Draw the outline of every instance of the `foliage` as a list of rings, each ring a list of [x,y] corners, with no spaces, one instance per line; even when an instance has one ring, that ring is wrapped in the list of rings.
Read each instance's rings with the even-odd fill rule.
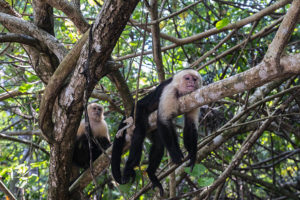
[[[17,42],[4,42],[0,39],[0,160],[0,178],[18,198],[33,199],[47,199],[49,167],[49,155],[40,149],[51,150],[39,131],[38,116],[41,97],[45,88],[45,84],[35,69],[34,63],[24,45]],[[224,184],[220,198],[241,199],[242,191],[246,198],[282,198],[270,185],[278,189],[286,188],[299,196],[299,156],[300,136],[299,99],[295,98],[264,132]],[[244,109],[254,103],[249,101],[256,98],[256,89],[232,96],[201,108],[199,132],[199,144],[209,146],[212,142],[206,145],[205,140],[215,133],[227,133],[232,131],[231,137],[196,164],[192,172],[187,168],[178,173],[178,183],[176,189],[178,196],[211,185],[219,176],[240,149],[247,136],[255,131],[263,120],[292,97],[294,91],[272,98],[264,103],[263,98],[269,97],[299,84],[299,75],[286,79],[256,100],[260,104],[246,113],[243,119],[220,130],[220,128]],[[160,41],[161,47],[177,46],[162,51],[162,60],[166,79],[178,71],[193,64],[206,53],[214,48],[234,30],[222,31],[179,46],[166,37],[183,38],[194,36],[215,28],[219,30],[254,14],[275,3],[274,1],[203,1],[172,17],[164,19],[159,23],[161,36]],[[194,67],[198,69],[204,80],[204,86],[245,71],[255,66],[262,61],[270,43],[274,38],[278,25],[263,33],[259,32],[285,14],[290,6],[289,5],[237,29],[233,35]],[[143,96],[159,83],[158,76],[153,54],[152,35],[146,31],[145,38],[144,55],[140,64],[144,32],[143,25],[151,22],[150,16],[146,14],[147,7],[144,1],[139,3],[131,17],[132,21],[127,24],[112,53],[112,57],[123,66],[120,70],[134,98],[139,80],[139,97]],[[145,187],[149,181],[145,173],[150,145],[147,139],[143,158],[134,184],[121,185],[117,190],[113,185],[109,175],[98,176],[97,181],[101,188],[96,188],[92,182],[84,191],[87,196],[100,196],[104,199],[124,199],[123,195],[129,198]],[[112,108],[112,104],[124,110],[122,98],[115,84],[109,78],[103,77],[96,87],[100,94],[106,94],[109,99],[90,98],[90,101],[98,101],[106,107],[105,118],[109,126],[111,138],[113,139],[123,115]],[[54,8],[54,27],[55,37],[63,44],[66,49],[70,50],[82,35],[70,18],[66,17],[64,12]],[[159,18],[166,17],[196,2],[191,0],[173,0],[169,1],[158,1]],[[82,14],[90,24],[94,21],[104,1],[79,1]],[[33,9],[31,1],[19,1],[9,0],[9,5],[27,21],[34,22]],[[300,54],[299,42],[300,32],[298,23],[285,50],[285,54]],[[158,173],[162,174],[168,169],[168,156],[165,154]],[[142,194],[141,199],[151,199],[157,194],[154,189]],[[182,117],[177,118],[178,133],[182,131],[183,121]],[[11,139],[6,136],[12,137],[38,145],[40,148]],[[1,36],[10,32],[8,28],[0,24]],[[169,178],[161,180],[167,191]],[[239,48],[234,48],[243,41],[247,41]],[[138,80],[138,70],[142,63],[141,73]],[[5,197],[4,193],[0,193],[0,199]],[[255,177],[251,181],[244,177]],[[229,48],[233,50],[223,55]],[[260,34],[254,39],[248,38]],[[9,93],[10,97],[3,97]]]

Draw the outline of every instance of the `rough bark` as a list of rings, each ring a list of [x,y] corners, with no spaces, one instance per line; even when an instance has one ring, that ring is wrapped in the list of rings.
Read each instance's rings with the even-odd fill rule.
[[[83,33],[87,31],[89,27],[89,25],[83,16],[77,5],[68,1],[62,0],[59,1],[55,0],[42,0],[57,9],[63,11],[69,18],[79,30],[82,34]]]
[[[78,126],[83,111],[84,93],[87,84],[84,76],[82,72],[84,68],[88,53],[88,45],[84,45],[81,52],[74,71],[68,82],[63,89],[59,93],[53,112],[45,118],[43,122],[40,124],[43,128],[43,123],[52,121],[53,128],[46,129],[48,135],[53,140],[50,144],[51,151],[50,156],[50,163],[49,184],[48,199],[69,199],[68,191],[70,172],[72,146],[74,142],[75,131]],[[106,64],[115,45],[138,1],[136,0],[125,1],[119,0],[105,2],[100,13],[97,17],[92,30],[93,33],[89,67],[91,76],[90,78],[91,82],[87,87],[87,96],[90,96],[92,90],[101,77],[107,74],[109,70]],[[44,104],[47,104],[46,98],[48,98],[45,93],[44,100]],[[48,107],[53,105],[45,105],[41,110]]]
[[[161,48],[160,41],[160,33],[159,22],[155,23],[151,26],[152,39],[153,51],[154,62],[155,62],[158,75],[159,82],[161,82],[165,80],[165,74],[163,65],[162,60]],[[150,14],[152,22],[158,19],[158,4],[157,0],[151,0],[149,7]]]
[[[49,79],[57,65],[54,66],[52,65],[56,63],[50,60],[56,60],[56,58],[51,59],[47,53],[49,52],[48,48],[45,48],[46,45],[42,48],[40,43],[42,43],[41,38],[35,38],[34,40],[39,42],[34,42],[34,49],[31,44],[30,46],[24,45],[24,48],[28,53],[31,62],[34,69],[43,82],[47,83]],[[2,23],[11,33],[24,34],[33,38],[34,38],[33,29],[35,33],[40,35],[39,28],[33,24],[27,23],[23,23],[24,21],[18,13],[4,0],[0,0],[0,12],[4,13],[0,17],[0,21],[5,21]],[[44,39],[47,39],[47,35],[53,35],[47,33],[46,31],[42,30],[45,34],[44,35]],[[47,52],[42,51],[42,49],[47,49]],[[56,48],[62,48],[57,46]],[[31,30],[31,32],[27,30]],[[49,12],[46,13],[50,14]],[[52,16],[47,16],[50,17]]]
[[[111,81],[115,84],[120,95],[122,99],[123,105],[125,109],[125,112],[126,116],[129,116],[132,110],[133,103],[134,101],[131,94],[127,84],[126,85],[126,81],[122,75],[119,70],[115,70],[117,71],[112,71],[108,76]]]

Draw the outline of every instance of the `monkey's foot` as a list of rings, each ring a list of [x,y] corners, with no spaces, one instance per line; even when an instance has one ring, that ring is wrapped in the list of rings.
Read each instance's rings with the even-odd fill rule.
[[[147,170],[148,176],[152,183],[152,187],[154,190],[156,186],[158,188],[160,192],[160,196],[163,197],[164,193],[164,192],[163,188],[156,175],[154,174],[156,173],[152,173]]]
[[[131,168],[130,169],[126,168],[125,167],[123,174],[122,180],[122,184],[125,184],[129,182],[133,182],[135,179],[136,174],[134,170]]]
[[[177,151],[173,152],[175,151],[171,152],[169,150],[169,153],[171,157],[173,163],[178,164],[182,163],[182,159],[184,158],[182,153],[179,149],[179,151]]]
[[[189,155],[188,158],[190,160],[188,165],[186,166],[189,167],[191,168],[191,172],[192,171],[196,161],[196,156],[193,156]]]

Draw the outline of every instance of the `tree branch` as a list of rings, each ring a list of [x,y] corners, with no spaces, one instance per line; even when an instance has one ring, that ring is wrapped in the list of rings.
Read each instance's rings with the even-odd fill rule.
[[[7,42],[15,42],[28,45],[34,47],[38,49],[40,49],[38,42],[38,40],[29,36],[24,34],[10,33],[1,33],[0,36],[0,43]]]
[[[60,61],[62,61],[64,57],[67,53],[67,51],[64,47],[55,37],[43,30],[38,28],[38,27],[31,23],[22,19],[4,13],[0,13],[0,22],[4,25],[10,25],[14,24],[16,26],[26,34],[27,34],[37,39],[42,43],[43,43],[57,56]]]
[[[68,1],[62,0],[45,0],[48,4],[65,13],[74,24],[80,31],[81,33],[85,33],[88,30],[89,26],[89,25],[78,8],[72,3]]]
[[[42,151],[49,156],[49,152],[47,150],[32,142],[27,140],[23,140],[13,137],[5,135],[1,133],[0,134],[0,139],[12,141],[17,142],[31,146]]]
[[[287,56],[281,58],[280,63],[283,69],[282,72],[278,72],[275,66],[269,64],[264,61],[252,68],[244,72],[220,81],[211,84],[201,88],[188,95],[184,96],[179,99],[180,103],[180,113],[184,113],[193,109],[216,101],[228,96],[231,96],[235,94],[261,86],[266,83],[276,79],[285,77],[300,73],[300,53],[295,55]]]

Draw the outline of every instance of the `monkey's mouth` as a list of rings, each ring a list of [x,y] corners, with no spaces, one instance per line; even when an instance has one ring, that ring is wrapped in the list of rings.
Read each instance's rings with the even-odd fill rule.
[[[195,89],[195,87],[190,85],[190,86],[185,87],[190,91],[194,91]]]

